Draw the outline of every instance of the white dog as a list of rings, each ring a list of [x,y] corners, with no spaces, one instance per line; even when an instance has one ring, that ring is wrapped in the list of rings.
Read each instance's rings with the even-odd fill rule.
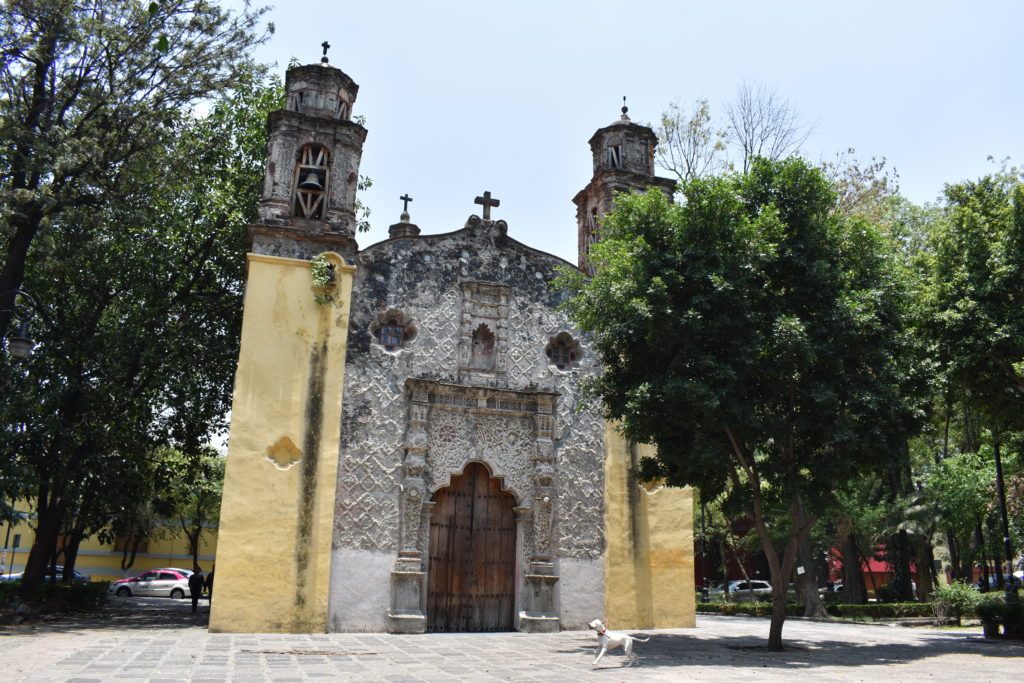
[[[599,651],[592,665],[596,666],[608,650],[621,646],[630,664],[638,664],[638,657],[633,652],[633,641],[646,642],[650,639],[634,637],[625,633],[608,631],[605,624],[599,619],[595,619],[588,624],[589,628],[596,631],[599,642]]]

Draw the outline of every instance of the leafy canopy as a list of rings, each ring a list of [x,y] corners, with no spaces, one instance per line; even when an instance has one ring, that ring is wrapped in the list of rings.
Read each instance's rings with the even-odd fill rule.
[[[602,223],[602,240],[591,251],[598,272],[589,282],[580,274],[566,273],[559,284],[578,291],[566,307],[576,323],[592,334],[607,370],[590,384],[591,395],[602,400],[607,418],[618,419],[627,438],[659,446],[658,461],[646,463],[648,475],[666,477],[669,483],[697,485],[710,496],[724,488],[734,449],[757,458],[758,474],[766,481],[813,497],[882,458],[912,429],[915,417],[901,394],[916,374],[906,358],[910,340],[902,326],[902,286],[879,233],[865,221],[832,212],[836,197],[820,172],[798,159],[776,162],[759,159],[748,174],[696,179],[682,185],[682,203],[672,205],[659,192],[619,197],[615,211]]]

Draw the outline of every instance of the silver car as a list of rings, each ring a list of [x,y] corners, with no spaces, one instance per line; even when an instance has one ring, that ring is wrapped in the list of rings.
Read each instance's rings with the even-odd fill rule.
[[[770,583],[763,580],[736,580],[728,582],[725,586],[717,586],[710,591],[710,597],[720,599],[724,598],[735,601],[770,601],[772,592]]]

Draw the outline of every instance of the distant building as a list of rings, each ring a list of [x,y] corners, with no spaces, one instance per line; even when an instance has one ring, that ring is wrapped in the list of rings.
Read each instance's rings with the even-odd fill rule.
[[[129,539],[117,539],[111,544],[103,544],[95,537],[83,540],[79,547],[74,567],[81,574],[89,575],[93,581],[110,581],[135,575],[150,569],[161,567],[177,567],[192,570],[193,555],[190,543],[178,524],[172,520],[161,524],[159,532],[139,543],[132,564],[126,569],[121,569],[127,543],[129,556],[131,547]],[[0,527],[0,551],[6,549],[6,558],[3,564],[4,575],[22,572],[35,536],[28,517],[25,521]],[[215,561],[217,542],[217,531],[214,525],[201,535],[198,559],[202,568],[208,571]],[[58,553],[58,564],[65,564],[64,554]],[[64,542],[58,541],[58,551],[63,548]]]

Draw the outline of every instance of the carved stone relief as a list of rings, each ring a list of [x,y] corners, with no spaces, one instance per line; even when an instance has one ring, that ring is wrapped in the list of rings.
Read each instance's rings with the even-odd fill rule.
[[[488,399],[479,388],[431,396],[432,405],[428,422],[429,446],[427,457],[428,485],[430,493],[448,485],[452,476],[461,473],[468,462],[478,460],[488,465],[493,476],[503,479],[503,488],[511,492],[520,503],[529,499],[532,491],[531,479],[536,438],[531,417],[513,412],[533,408],[531,401]],[[507,414],[501,414],[499,406],[511,411]]]
[[[565,331],[587,344],[556,307],[559,301],[546,284],[562,261],[529,249],[491,230],[481,239],[482,227],[472,227],[455,233],[383,242],[360,253],[350,315],[351,329],[345,376],[341,454],[334,543],[338,547],[399,552],[425,530],[410,509],[423,504],[470,460],[484,461],[530,515],[523,535],[531,539],[538,529],[548,542],[526,544],[524,554],[581,558],[598,558],[603,551],[603,424],[594,409],[577,411],[579,377],[600,371],[593,353],[583,353],[580,361],[565,371],[553,367],[543,351],[551,337]],[[416,323],[416,342],[387,352],[376,343],[371,330],[381,315],[394,308]],[[483,324],[494,333],[494,369],[471,368],[472,334]],[[422,456],[422,490],[416,485],[417,449],[424,438],[428,445]],[[429,412],[426,421],[418,427],[409,407],[422,403]],[[406,386],[407,379],[431,388],[415,398]],[[533,515],[537,500],[550,507],[550,515]]]

